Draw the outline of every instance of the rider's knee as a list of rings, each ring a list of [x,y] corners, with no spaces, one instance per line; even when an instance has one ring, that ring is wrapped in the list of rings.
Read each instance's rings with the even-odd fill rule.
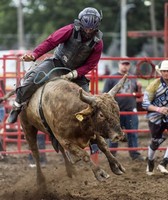
[[[156,150],[157,150],[160,145],[165,141],[165,138],[152,138],[151,145],[150,143],[150,148],[155,151]]]

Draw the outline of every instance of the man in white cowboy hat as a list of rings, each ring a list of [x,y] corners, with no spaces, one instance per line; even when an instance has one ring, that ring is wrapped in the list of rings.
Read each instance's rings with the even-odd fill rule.
[[[149,146],[148,147],[148,162],[146,172],[149,176],[154,174],[154,165],[155,153],[159,146],[164,142],[166,138],[162,135],[166,128],[167,130],[168,128],[168,60],[163,60],[160,66],[161,67],[156,67],[157,72],[161,75],[161,77],[156,79],[152,82],[149,85],[146,89],[144,93],[144,96],[142,104],[143,108],[147,110],[148,112],[147,116],[148,120],[148,123],[151,134],[151,142]],[[163,158],[159,164],[157,168],[160,172],[164,174],[168,174],[168,170],[166,169],[168,162],[168,147],[166,150]]]

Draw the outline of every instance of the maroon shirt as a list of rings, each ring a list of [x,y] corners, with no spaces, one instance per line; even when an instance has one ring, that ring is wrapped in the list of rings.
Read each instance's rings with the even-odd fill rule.
[[[48,52],[56,47],[61,43],[64,43],[71,35],[72,34],[74,25],[73,24],[69,24],[69,25],[63,27],[59,29],[53,33],[45,40],[39,45],[34,49],[33,54],[35,57],[35,59],[39,58],[39,57]],[[103,51],[103,41],[101,40],[100,42],[95,45],[92,52],[87,60],[84,65],[83,65],[76,69],[79,77],[86,74],[90,71],[97,65],[101,55],[102,49]]]

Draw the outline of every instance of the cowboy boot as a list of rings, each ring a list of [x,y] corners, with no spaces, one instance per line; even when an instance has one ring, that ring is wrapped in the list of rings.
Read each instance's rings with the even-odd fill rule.
[[[168,170],[166,168],[168,164],[168,158],[164,158],[160,163],[157,168],[160,172],[164,174],[168,174]]]
[[[13,105],[13,107],[11,111],[7,120],[7,123],[15,123],[17,120],[17,118],[19,114],[21,111],[22,105],[18,103],[15,101]]]

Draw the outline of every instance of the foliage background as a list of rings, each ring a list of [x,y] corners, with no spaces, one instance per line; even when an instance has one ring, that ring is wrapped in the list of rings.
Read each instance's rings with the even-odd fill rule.
[[[119,46],[120,36],[120,0],[51,0],[22,0],[22,4],[24,16],[24,40],[26,49],[32,49],[43,40],[50,34],[57,29],[67,24],[72,23],[82,9],[86,7],[94,7],[103,12],[103,20],[100,28],[104,34],[104,52],[107,53],[111,45],[115,43]],[[17,8],[19,0],[1,0],[0,7],[0,50],[13,49],[18,49],[18,34]],[[151,30],[149,7],[144,5],[144,0],[127,0],[127,4],[132,3],[136,6],[128,11],[127,15],[127,30]],[[128,56],[133,56],[140,52],[144,44],[151,44],[151,37],[147,38],[128,38]],[[164,30],[164,5],[168,0],[155,0],[155,16],[156,26],[157,30]],[[159,38],[159,44],[163,45],[163,38]]]

